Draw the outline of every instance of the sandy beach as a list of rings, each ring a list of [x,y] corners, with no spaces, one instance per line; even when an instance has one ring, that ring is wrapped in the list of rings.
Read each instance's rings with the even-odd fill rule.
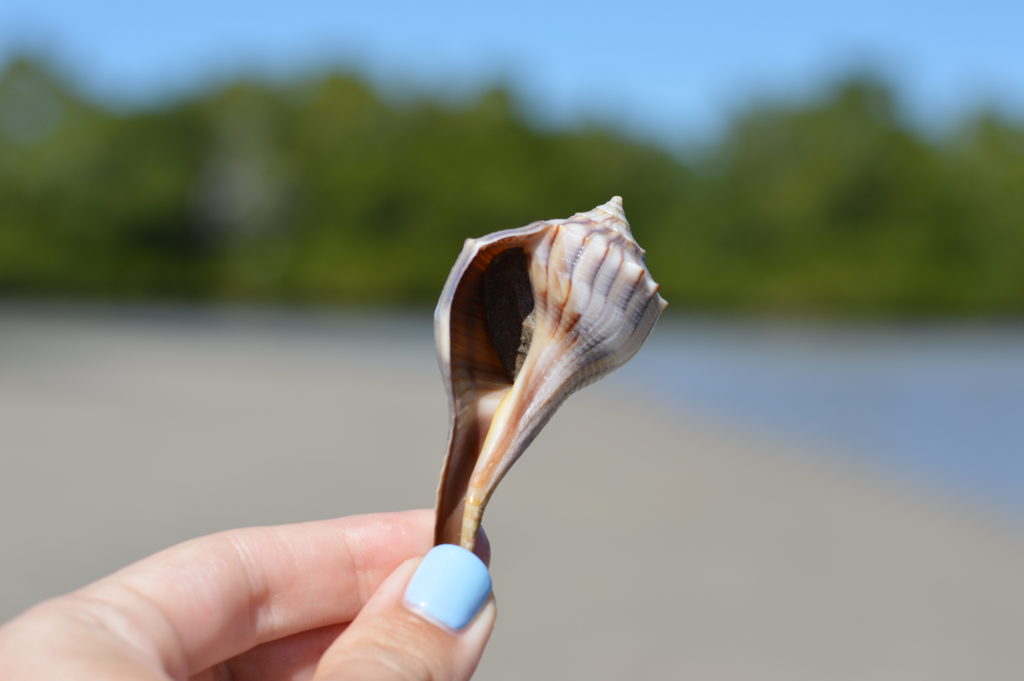
[[[502,484],[486,515],[500,619],[476,679],[495,681],[530,679],[662,679],[790,681],[1015,680],[1024,672],[1024,532],[1020,526],[784,442],[771,441],[673,410],[611,381],[589,388],[569,401]],[[171,543],[222,529],[432,505],[446,432],[446,405],[435,363],[429,317],[355,317],[227,311],[164,311],[0,306],[0,527],[5,546],[0,564],[0,620],[45,597],[65,592]]]

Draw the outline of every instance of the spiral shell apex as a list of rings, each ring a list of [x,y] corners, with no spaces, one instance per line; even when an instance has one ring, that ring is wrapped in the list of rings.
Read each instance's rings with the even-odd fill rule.
[[[607,203],[564,220],[541,221],[467,241],[442,292],[435,314],[435,330],[439,360],[450,402],[450,437],[438,495],[435,543],[458,543],[472,550],[484,508],[498,483],[568,396],[625,363],[642,346],[666,304],[644,263],[644,252],[633,238],[619,196]]]

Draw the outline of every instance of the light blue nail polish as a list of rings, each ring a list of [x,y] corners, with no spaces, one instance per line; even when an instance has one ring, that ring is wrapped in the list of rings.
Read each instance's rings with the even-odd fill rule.
[[[467,626],[486,603],[492,587],[491,579],[486,566],[475,554],[458,546],[446,544],[437,546],[430,550],[411,579],[405,592],[405,601],[410,608],[451,629],[460,630]]]

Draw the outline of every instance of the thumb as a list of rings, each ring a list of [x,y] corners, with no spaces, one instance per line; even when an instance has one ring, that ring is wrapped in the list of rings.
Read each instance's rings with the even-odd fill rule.
[[[314,677],[317,681],[350,681],[370,679],[377,681],[463,681],[469,679],[478,663],[494,625],[496,610],[491,591],[491,581],[485,564],[473,553],[453,545],[435,546],[422,560],[414,559],[400,565],[385,581],[346,630],[323,655]]]

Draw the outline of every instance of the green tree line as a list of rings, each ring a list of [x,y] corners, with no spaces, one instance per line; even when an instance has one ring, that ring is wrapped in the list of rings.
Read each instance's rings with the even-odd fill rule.
[[[563,131],[536,126],[510,91],[497,87],[461,101],[423,94],[390,99],[353,73],[327,72],[282,82],[239,79],[168,102],[127,110],[90,99],[38,60],[13,59],[0,72],[0,296],[219,299],[351,304],[432,304],[465,237],[585,210],[619,193],[653,272],[675,309],[858,315],[1018,315],[1024,312],[1024,124],[984,110],[942,136],[924,134],[906,121],[892,87],[868,74],[839,79],[815,101],[754,103],[736,116],[717,139],[691,155],[637,141],[610,127],[586,125]]]

